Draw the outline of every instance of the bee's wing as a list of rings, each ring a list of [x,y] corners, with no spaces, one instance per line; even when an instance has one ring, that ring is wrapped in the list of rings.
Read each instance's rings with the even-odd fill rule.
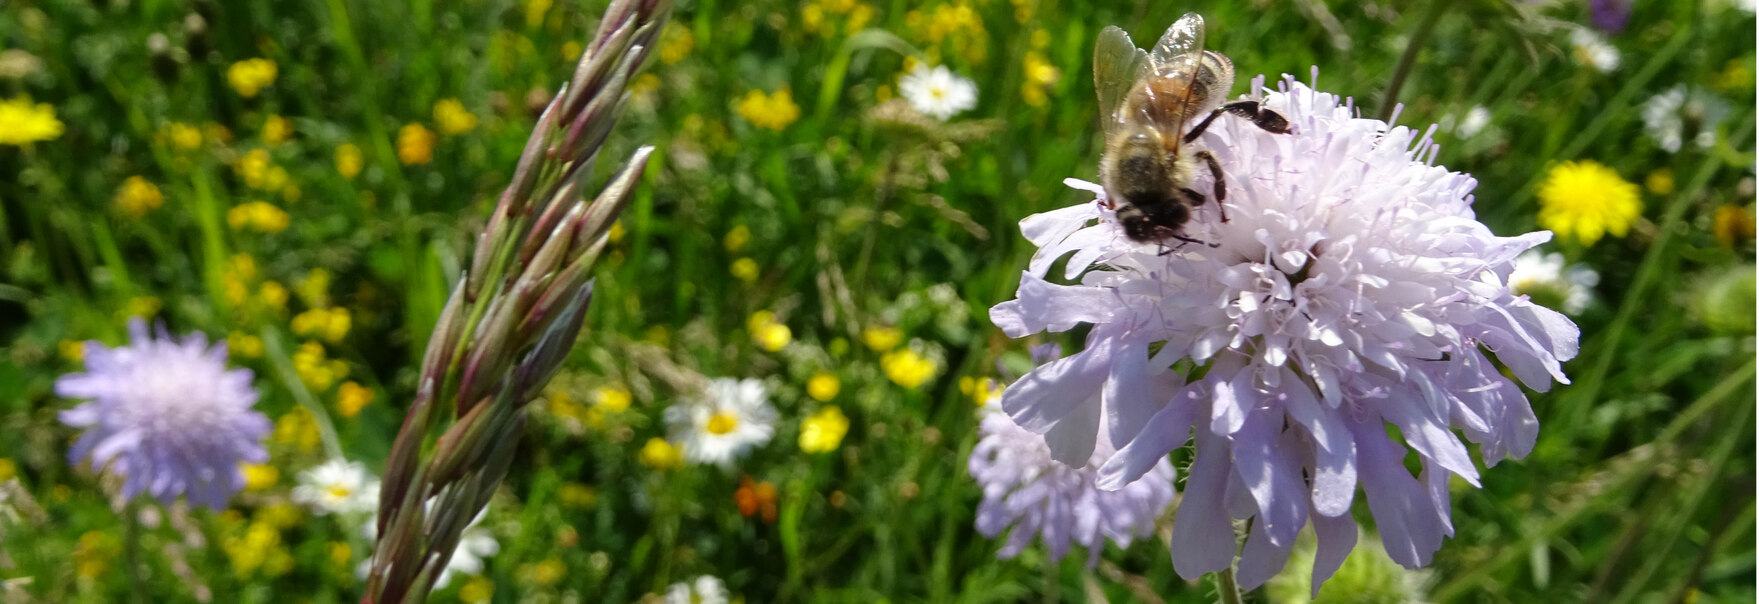
[[[1137,80],[1150,65],[1147,52],[1136,47],[1126,32],[1115,25],[1106,27],[1099,36],[1094,55],[1094,79],[1103,123],[1108,133],[1126,118],[1120,114],[1126,97]]]
[[[1187,84],[1178,88],[1182,97],[1170,100],[1161,99],[1174,109],[1175,123],[1161,125],[1172,128],[1170,133],[1175,139],[1183,133],[1183,117],[1187,112],[1187,105],[1191,102],[1190,93],[1194,86],[1203,58],[1205,31],[1202,15],[1192,12],[1184,15],[1169,27],[1148,55],[1148,60],[1156,77],[1171,78]]]

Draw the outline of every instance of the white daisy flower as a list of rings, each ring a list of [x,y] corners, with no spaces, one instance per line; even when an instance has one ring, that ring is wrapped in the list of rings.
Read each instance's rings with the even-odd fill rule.
[[[1468,110],[1465,115],[1453,129],[1454,133],[1463,139],[1473,137],[1491,123],[1491,112],[1483,106],[1474,106]]]
[[[1670,153],[1679,152],[1689,123],[1695,131],[1692,140],[1699,148],[1711,148],[1716,142],[1715,128],[1731,113],[1728,104],[1716,96],[1700,90],[1689,90],[1683,86],[1676,86],[1653,96],[1645,102],[1641,111],[1645,135],[1656,141],[1659,147]]]
[[[318,515],[372,512],[377,506],[379,483],[362,464],[338,458],[299,473],[299,484],[293,491],[292,496],[295,501],[309,507]]]
[[[1599,275],[1589,267],[1581,265],[1567,266],[1563,254],[1542,252],[1531,248],[1515,259],[1515,265],[1509,280],[1510,289],[1515,294],[1528,296],[1545,305],[1560,304],[1566,314],[1575,315],[1586,309],[1593,296],[1593,287],[1598,284]]]
[[[731,467],[733,460],[755,446],[768,442],[774,434],[778,415],[767,402],[767,390],[760,380],[752,379],[718,378],[711,381],[703,395],[695,400],[668,408],[665,412],[665,418],[670,428],[672,441],[680,446],[687,460],[696,463],[712,463],[726,468]]]
[[[915,110],[943,121],[955,114],[975,107],[977,100],[977,87],[973,81],[954,75],[945,65],[930,68],[920,63],[900,80],[899,89],[902,95]]]
[[[714,576],[703,575],[690,582],[681,582],[670,585],[665,593],[665,603],[670,604],[727,604],[729,600],[729,594],[723,582]]]
[[[1602,73],[1609,73],[1617,69],[1620,62],[1620,52],[1600,35],[1586,28],[1577,27],[1572,29],[1570,36],[1574,58],[1583,65],[1592,67]]]

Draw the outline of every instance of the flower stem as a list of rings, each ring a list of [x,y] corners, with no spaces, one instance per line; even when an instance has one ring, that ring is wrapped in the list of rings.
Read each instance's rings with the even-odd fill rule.
[[[130,500],[126,505],[124,513],[126,526],[124,540],[125,563],[127,568],[127,574],[134,590],[135,600],[139,602],[146,602],[148,587],[140,571],[141,562],[140,527],[139,517],[140,513],[140,505],[137,498]]]
[[[1243,604],[1244,598],[1236,580],[1234,567],[1231,563],[1229,567],[1215,574],[1219,601],[1222,604]]]
[[[1380,108],[1379,119],[1390,122],[1397,106],[1399,93],[1415,65],[1418,55],[1427,39],[1442,15],[1453,2],[1449,0],[1432,0],[1428,11],[1412,33],[1405,49],[1388,84]]]

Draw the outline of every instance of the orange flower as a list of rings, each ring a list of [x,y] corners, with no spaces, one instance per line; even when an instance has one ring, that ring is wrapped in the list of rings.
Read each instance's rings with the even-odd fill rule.
[[[733,495],[742,516],[749,517],[761,511],[763,522],[773,524],[777,519],[777,490],[774,484],[770,482],[755,483],[750,476],[743,476],[740,486]]]

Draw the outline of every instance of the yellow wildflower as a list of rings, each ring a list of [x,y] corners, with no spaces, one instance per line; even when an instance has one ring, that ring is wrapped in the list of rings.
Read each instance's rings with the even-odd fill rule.
[[[311,269],[297,285],[297,292],[302,302],[310,307],[326,307],[330,304],[327,292],[333,276],[325,269],[320,267]]]
[[[1755,235],[1755,220],[1751,208],[1734,205],[1722,205],[1715,210],[1712,223],[1712,233],[1721,245],[1732,248],[1737,242],[1753,239]]]
[[[620,220],[613,223],[607,234],[607,239],[610,244],[615,244],[620,243],[625,236],[626,232]]]
[[[332,565],[337,568],[348,568],[353,559],[352,555],[353,553],[352,548],[348,543],[340,541],[332,541],[327,544],[327,551],[328,557]]]
[[[682,451],[663,438],[655,437],[649,439],[639,453],[639,462],[651,468],[664,471],[680,467],[683,462]]]
[[[200,129],[191,125],[177,122],[173,122],[164,126],[162,133],[165,140],[169,142],[172,147],[179,151],[192,151],[200,148],[203,141],[203,136]]]
[[[290,178],[286,169],[280,166],[270,166],[263,174],[261,182],[261,189],[266,191],[273,192],[281,191],[289,185]]]
[[[345,378],[349,371],[348,365],[339,360],[327,359],[322,345],[314,341],[307,341],[293,354],[292,363],[301,380],[316,391],[327,391],[337,380]]]
[[[933,377],[936,369],[932,361],[921,356],[911,349],[906,348],[882,355],[881,368],[891,381],[906,388],[915,389]]]
[[[770,352],[780,351],[791,342],[791,331],[786,325],[776,321],[773,313],[769,311],[758,311],[749,318],[747,324],[748,331],[761,348]]]
[[[682,60],[693,50],[695,41],[692,33],[688,27],[673,22],[669,24],[663,32],[658,50],[659,57],[664,64],[673,64]]]
[[[834,374],[820,371],[809,379],[807,386],[807,392],[811,398],[821,402],[827,402],[835,398],[840,391],[840,382]]]
[[[474,129],[477,124],[477,117],[466,109],[460,101],[456,99],[449,98],[440,100],[434,105],[433,114],[437,127],[442,134],[449,136],[465,133]]]
[[[0,145],[22,146],[28,144],[56,139],[63,133],[64,125],[55,117],[55,107],[46,103],[33,104],[29,98],[21,96],[8,101],[0,102]]]
[[[552,6],[552,0],[526,0],[524,8],[524,15],[527,26],[535,28],[542,23],[545,15]]]
[[[265,522],[257,521],[250,524],[245,530],[243,536],[228,536],[223,538],[221,545],[231,562],[234,572],[240,577],[248,577],[264,567],[272,552],[281,547],[280,533],[273,526]]]
[[[85,354],[85,341],[79,340],[64,339],[59,344],[59,353],[65,359],[71,361],[83,361]]]
[[[1642,205],[1637,186],[1625,180],[1613,169],[1591,160],[1564,162],[1552,168],[1539,190],[1540,209],[1538,217],[1539,226],[1557,233],[1560,238],[1573,238],[1586,245],[1592,245],[1606,233],[1621,238],[1641,215]]]
[[[335,165],[337,170],[344,178],[352,180],[360,173],[364,164],[364,157],[360,148],[353,144],[346,143],[337,147],[335,154]]]
[[[154,184],[140,176],[129,176],[115,193],[114,200],[115,205],[125,213],[134,218],[139,218],[149,211],[161,207],[164,200],[162,193]]]
[[[285,530],[302,524],[305,514],[302,508],[289,502],[282,501],[265,506],[258,510],[255,516],[256,520],[279,530]]]
[[[824,12],[823,7],[816,2],[812,2],[803,7],[800,14],[802,27],[806,32],[823,33],[829,33],[829,30],[821,30],[824,19]]]
[[[233,63],[227,71],[227,78],[229,85],[241,95],[247,98],[255,97],[262,88],[270,85],[275,81],[277,74],[277,67],[274,61],[261,58],[255,58]]]
[[[1754,75],[1752,71],[1746,64],[1746,60],[1736,58],[1726,62],[1723,70],[1711,78],[1713,87],[1724,92],[1737,92],[1744,89],[1751,90],[1754,85]]]
[[[121,544],[116,538],[104,531],[93,530],[82,534],[77,541],[73,555],[77,575],[83,578],[96,578],[104,574],[108,567],[109,562],[121,553]]]
[[[204,137],[217,144],[228,144],[233,141],[233,136],[230,130],[226,127],[220,124],[212,122],[206,122],[201,127]]]
[[[800,448],[808,454],[827,452],[835,450],[847,432],[850,420],[841,412],[839,407],[833,405],[824,407],[803,421],[799,441]]]
[[[554,557],[550,557],[533,566],[529,574],[531,581],[541,586],[548,586],[556,583],[567,575],[567,568],[564,562]]]
[[[594,390],[595,407],[603,410],[608,413],[620,413],[627,410],[632,402],[632,397],[630,392],[624,389],[616,387],[602,387]]]
[[[883,326],[870,326],[862,331],[862,341],[872,350],[878,352],[886,352],[900,344],[903,339],[903,333],[895,327]]]
[[[0,482],[4,482],[9,481],[16,477],[17,473],[16,463],[11,458],[0,458]]]
[[[229,332],[227,339],[229,351],[238,357],[245,358],[259,358],[264,351],[261,339],[257,336],[238,331]]]
[[[494,592],[494,584],[492,580],[479,574],[470,578],[460,590],[458,596],[460,600],[468,604],[479,604],[490,601]]]
[[[252,201],[232,208],[228,211],[227,218],[228,223],[235,231],[248,229],[270,234],[278,233],[286,229],[290,224],[290,216],[275,205],[260,201]]]
[[[735,253],[741,250],[751,239],[751,232],[745,225],[737,225],[724,236],[723,242],[725,249],[730,253]]]
[[[1022,96],[1026,103],[1032,106],[1043,106],[1048,100],[1047,91],[1060,77],[1060,71],[1053,65],[1038,51],[1034,50],[1026,53],[1023,60],[1025,77],[1022,83]]]
[[[345,337],[351,326],[351,315],[346,308],[337,307],[330,309],[316,308],[305,311],[296,316],[291,323],[291,330],[298,335],[312,337],[319,337],[331,343],[339,342]]]
[[[264,307],[277,311],[284,310],[288,299],[288,291],[280,282],[271,280],[264,282],[259,291],[258,296]]]
[[[322,439],[315,418],[305,408],[299,407],[277,418],[273,434],[273,438],[276,443],[305,453],[314,452]]]
[[[998,398],[1004,389],[1003,385],[997,380],[986,377],[981,379],[967,376],[960,378],[959,385],[961,392],[971,397],[976,405],[981,407]]]
[[[562,44],[561,53],[564,60],[570,62],[576,62],[585,49],[576,41],[571,40]]]
[[[241,468],[245,476],[245,491],[262,491],[274,486],[278,482],[279,472],[276,467],[266,464],[241,464]]]
[[[400,161],[405,165],[428,164],[432,159],[433,148],[436,138],[434,133],[418,123],[412,123],[402,127],[399,132],[396,143],[397,153]]]
[[[596,490],[590,486],[574,482],[565,483],[560,489],[558,495],[562,504],[566,506],[581,509],[591,509],[596,505],[597,497]]]
[[[1675,185],[1675,181],[1671,170],[1665,168],[1661,168],[1650,173],[1645,180],[1645,188],[1652,193],[1663,197],[1672,193]]]
[[[766,94],[757,90],[751,90],[738,102],[736,110],[739,115],[754,126],[779,131],[796,121],[800,115],[800,108],[793,102],[790,90],[785,87],[772,94]]]
[[[264,189],[269,176],[270,169],[273,167],[271,159],[267,151],[262,149],[254,149],[235,160],[233,164],[234,171],[247,186],[253,189]]]
[[[845,29],[845,33],[853,33],[863,30],[868,23],[872,21],[875,12],[872,6],[865,3],[861,3],[854,6],[849,15],[847,25]]]
[[[750,258],[738,258],[732,264],[730,270],[731,274],[740,280],[749,283],[755,282],[759,275],[760,271],[756,262]]]
[[[265,120],[261,133],[263,139],[268,146],[273,147],[289,140],[293,133],[293,127],[288,120],[278,115],[270,115]]]
[[[355,418],[362,409],[376,398],[376,393],[371,389],[363,386],[353,381],[346,381],[338,388],[337,403],[338,412],[345,418]]]

